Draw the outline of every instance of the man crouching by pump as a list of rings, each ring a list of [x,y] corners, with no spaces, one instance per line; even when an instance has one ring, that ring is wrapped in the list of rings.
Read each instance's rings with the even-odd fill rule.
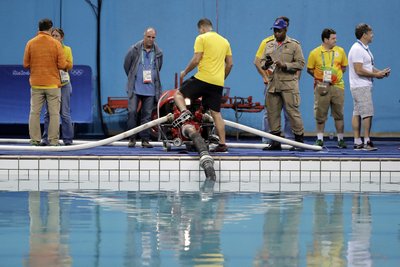
[[[181,80],[191,71],[198,66],[198,72],[193,76],[184,82],[175,95],[174,100],[181,113],[180,117],[176,120],[181,124],[192,117],[191,112],[186,107],[184,98],[196,99],[202,96],[202,104],[205,109],[210,109],[220,141],[219,145],[211,152],[226,152],[228,149],[225,142],[225,125],[220,112],[221,99],[223,90],[224,82],[231,70],[232,66],[232,54],[230,45],[228,40],[212,30],[212,24],[209,19],[203,18],[198,21],[197,25],[199,33],[195,41],[194,48],[194,54],[191,60],[185,69],[181,72],[180,76]]]

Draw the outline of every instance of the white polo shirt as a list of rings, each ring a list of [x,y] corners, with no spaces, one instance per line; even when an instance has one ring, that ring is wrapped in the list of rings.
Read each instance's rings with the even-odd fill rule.
[[[356,73],[354,67],[354,63],[362,63],[362,66],[364,69],[372,72],[374,67],[374,59],[369,47],[364,45],[361,41],[356,41],[351,48],[348,55],[349,77],[350,87],[352,88],[372,86],[372,78],[360,76]]]

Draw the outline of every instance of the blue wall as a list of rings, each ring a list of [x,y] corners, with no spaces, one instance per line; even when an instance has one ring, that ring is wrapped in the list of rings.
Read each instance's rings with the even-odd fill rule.
[[[107,96],[126,96],[125,90],[126,78],[122,66],[124,57],[131,44],[142,39],[144,29],[148,26],[153,26],[158,30],[157,41],[164,52],[164,65],[161,73],[164,89],[174,88],[174,73],[183,69],[193,55],[193,43],[197,34],[196,23],[200,17],[210,17],[219,33],[230,40],[233,52],[234,67],[226,82],[227,86],[231,87],[231,96],[246,97],[252,95],[255,101],[263,102],[263,84],[253,64],[254,56],[260,42],[266,36],[272,34],[270,27],[276,17],[283,15],[290,17],[289,35],[301,42],[306,59],[310,51],[321,43],[320,34],[323,28],[328,27],[336,29],[338,36],[338,44],[348,51],[355,39],[354,34],[354,26],[362,21],[372,25],[375,33],[374,41],[371,46],[378,68],[390,66],[392,70],[392,77],[374,82],[374,96],[376,115],[374,119],[373,133],[400,133],[399,115],[399,91],[396,87],[398,80],[399,62],[395,60],[395,47],[399,42],[400,37],[394,30],[400,26],[400,19],[397,13],[400,8],[400,0],[365,1],[357,0],[350,1],[340,0],[334,2],[325,0],[297,0],[275,1],[255,0],[251,1],[227,0],[103,0],[101,16],[101,105],[107,103]],[[86,0],[1,0],[0,5],[0,33],[1,39],[0,64],[21,64],[25,43],[36,34],[38,20],[45,17],[53,19],[55,25],[64,28],[66,35],[65,42],[72,47],[75,63],[92,66],[94,82],[97,79],[96,60],[96,15]],[[300,83],[302,100],[301,109],[306,132],[314,132],[312,77],[304,70]],[[104,120],[110,129],[118,131],[125,127],[125,113],[113,115],[103,114]],[[346,73],[345,132],[351,132],[352,102]],[[243,114],[240,122],[256,128],[261,128],[262,113]],[[90,131],[99,131],[99,113],[93,112],[94,124]],[[223,110],[223,116],[230,120],[234,120],[234,113],[230,110]],[[326,132],[334,130],[332,119],[327,122]],[[96,81],[94,83],[93,103],[97,104]],[[93,110],[99,110],[96,104]],[[92,0],[97,6],[97,0]]]

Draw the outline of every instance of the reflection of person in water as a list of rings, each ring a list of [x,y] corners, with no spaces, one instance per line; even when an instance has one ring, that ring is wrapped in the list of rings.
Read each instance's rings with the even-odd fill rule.
[[[298,256],[299,252],[298,241],[298,231],[300,220],[301,211],[303,206],[302,197],[293,195],[289,196],[276,195],[276,202],[271,201],[271,205],[265,214],[263,244],[262,248],[258,251],[254,261],[254,266],[286,266],[284,267],[298,266]]]
[[[29,205],[30,227],[30,251],[27,259],[24,260],[24,266],[36,267],[53,266],[72,266],[72,260],[69,254],[67,243],[62,240],[60,228],[60,216],[59,193],[55,192],[47,193],[48,197],[48,202],[47,221],[42,221],[41,210],[41,201],[40,192],[29,192]]]
[[[307,255],[307,267],[333,266],[338,267],[345,266],[345,262],[343,259],[344,246],[343,225],[343,195],[339,194],[334,195],[333,203],[331,209],[329,209],[326,197],[324,194],[318,194],[315,200],[313,233],[313,245],[308,248]]]
[[[220,232],[223,226],[223,222],[225,206],[225,198],[221,195],[215,196],[208,201],[201,201],[199,198],[188,195],[186,195],[180,199],[180,211],[176,213],[177,217],[176,219],[180,220],[179,229],[179,233],[181,242],[181,246],[179,258],[182,266],[194,266],[200,263],[206,266],[224,266],[224,256],[222,253],[220,238]]]
[[[144,198],[137,198],[138,194],[134,192],[129,192],[127,198],[127,250],[125,254],[125,266],[162,266],[161,262],[160,251],[167,250],[173,250],[177,253],[182,266],[194,266],[200,263],[205,265],[220,266],[224,266],[224,257],[221,251],[220,240],[219,238],[223,223],[225,204],[225,200],[223,196],[219,197],[214,196],[211,200],[202,202],[197,195],[187,194],[182,195],[173,193],[169,194],[150,194]],[[155,207],[157,207],[157,212],[153,212]]]
[[[138,192],[128,192],[127,199],[127,206],[128,210],[127,219],[127,242],[124,266],[161,266],[161,261],[158,239],[159,234],[155,227],[156,218],[157,214],[151,213],[154,208],[154,204],[158,205],[157,201],[159,198],[156,194],[140,198]],[[134,212],[134,217],[130,212]]]
[[[348,266],[354,267],[357,266],[364,267],[368,267],[372,266],[372,262],[370,250],[370,242],[372,226],[371,227],[372,222],[370,204],[368,195],[364,195],[354,194],[353,198],[352,215],[352,232],[350,240],[348,242],[348,249],[347,254]]]

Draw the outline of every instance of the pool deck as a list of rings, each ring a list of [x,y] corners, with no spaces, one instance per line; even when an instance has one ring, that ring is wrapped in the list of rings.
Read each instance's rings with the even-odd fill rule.
[[[96,190],[100,189],[113,190],[161,190],[198,191],[205,178],[204,174],[199,165],[197,152],[188,152],[182,147],[172,147],[171,151],[164,151],[160,145],[148,150],[140,147],[128,148],[126,142],[116,142],[110,145],[74,151],[55,152],[16,150],[0,150],[0,190]],[[290,151],[286,149],[279,151],[262,151],[263,145],[254,141],[249,143],[253,148],[238,148],[244,143],[232,143],[228,153],[211,153],[217,175],[217,182],[214,189],[218,191],[262,192],[277,191],[359,192],[400,192],[400,145],[398,141],[379,140],[374,142],[378,150],[374,151],[355,151],[348,140],[348,149],[338,149],[334,141],[326,141],[323,151]],[[14,146],[30,146],[22,143],[15,143]],[[2,142],[0,146],[11,144]]]

